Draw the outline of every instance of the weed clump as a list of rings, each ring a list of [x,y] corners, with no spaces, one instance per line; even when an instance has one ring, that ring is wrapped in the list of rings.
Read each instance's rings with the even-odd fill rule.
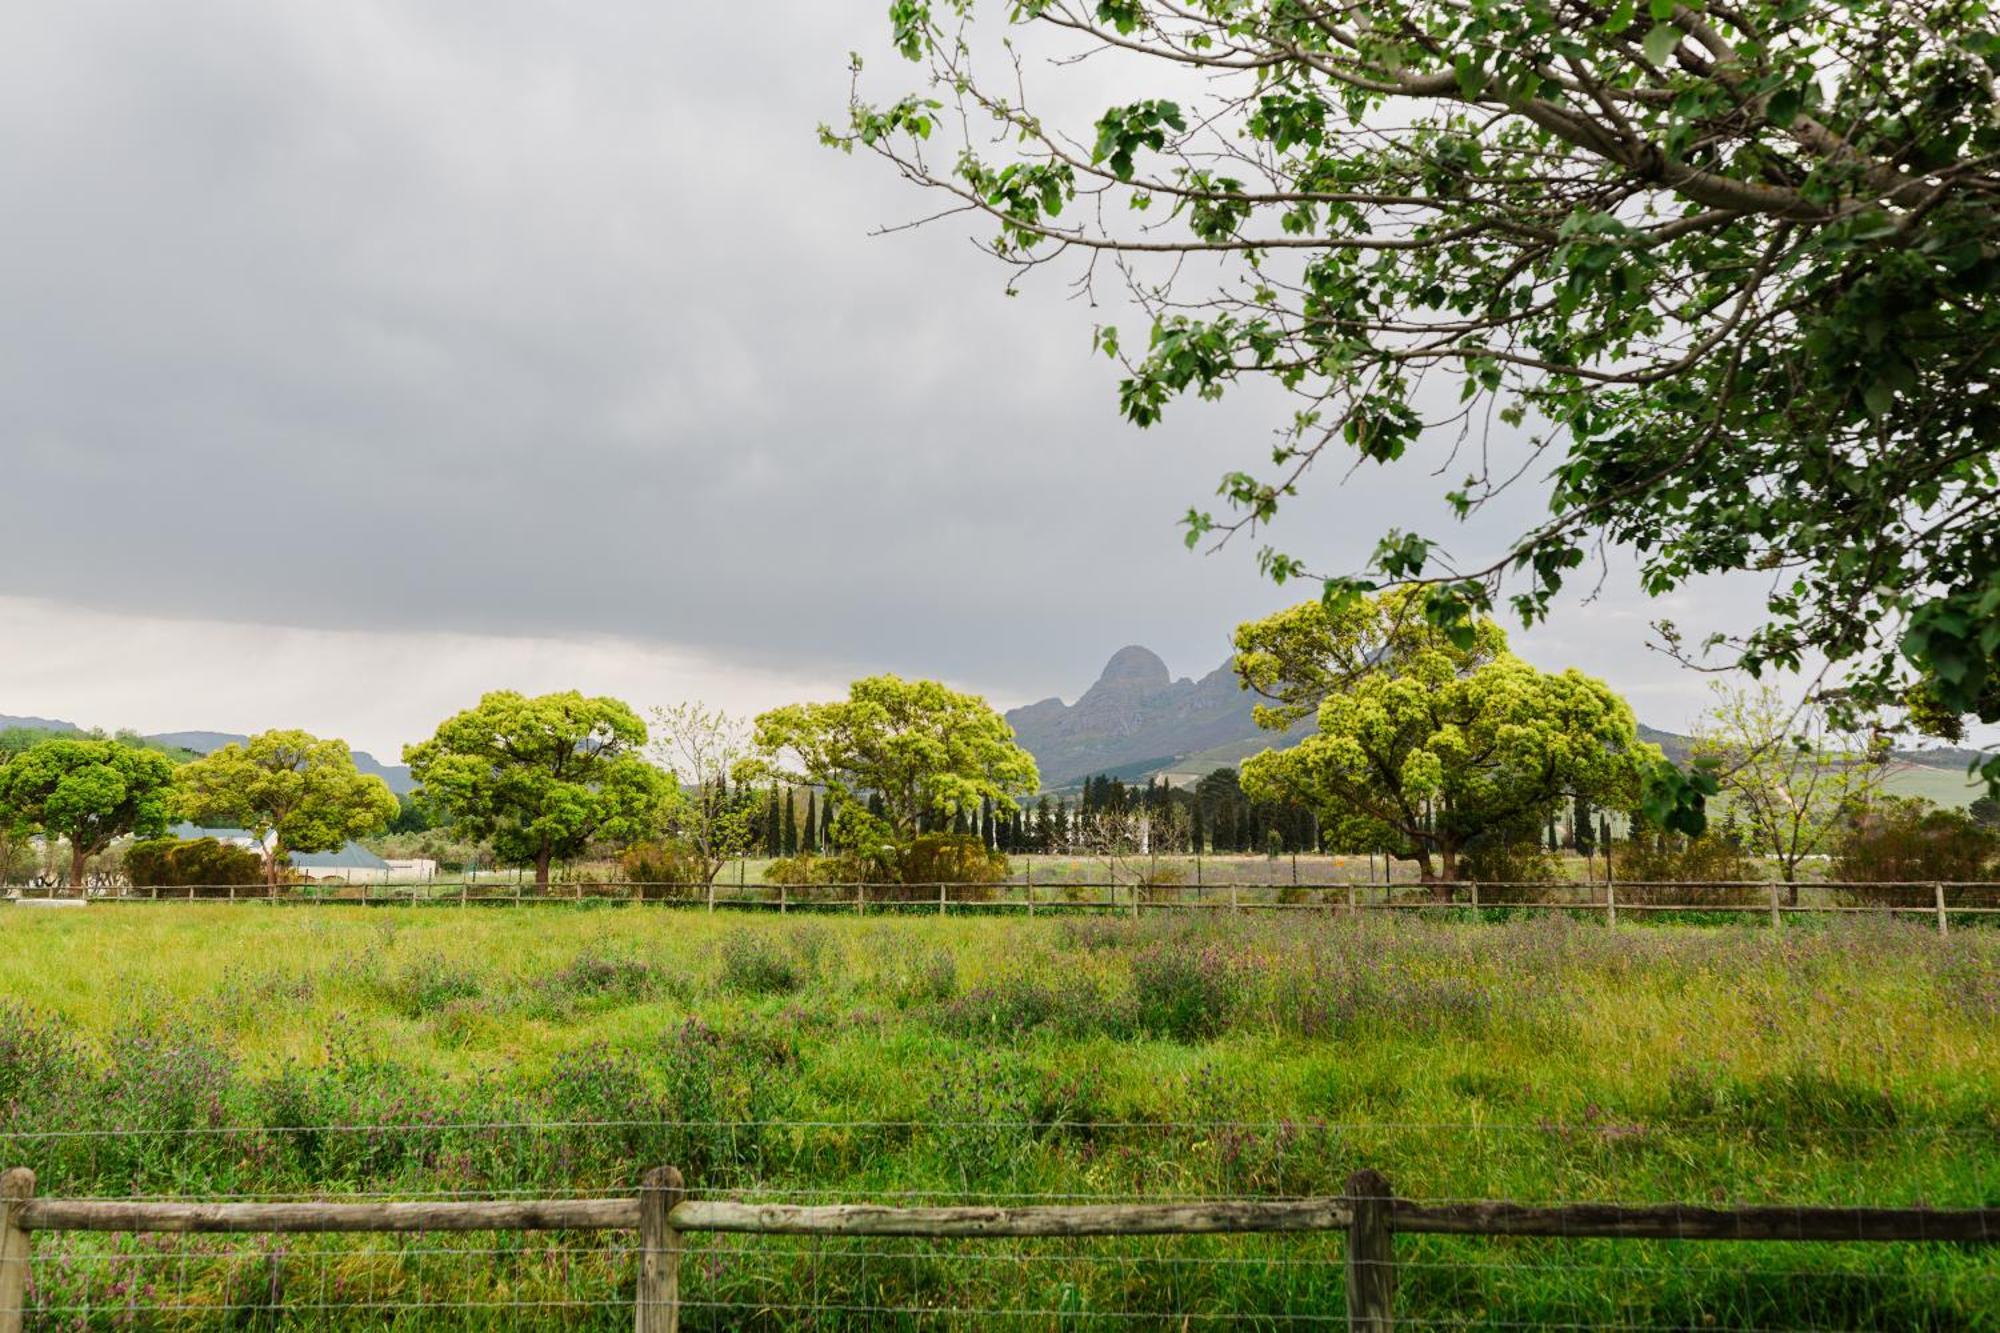
[[[724,937],[720,946],[721,982],[726,989],[753,996],[769,996],[790,994],[801,989],[807,982],[807,969],[796,955],[784,949],[765,932],[751,930],[737,930]]]

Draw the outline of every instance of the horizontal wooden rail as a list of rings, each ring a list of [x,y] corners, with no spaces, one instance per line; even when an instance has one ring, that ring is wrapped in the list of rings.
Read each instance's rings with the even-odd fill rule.
[[[100,1231],[214,1233],[384,1232],[634,1229],[639,1225],[639,1202],[633,1198],[598,1199],[340,1203],[307,1201],[207,1203],[164,1201],[37,1199],[18,1207],[16,1225],[27,1231]]]
[[[0,1174],[0,1333],[21,1333],[28,1311],[29,1237],[41,1231],[240,1233],[477,1231],[482,1230],[637,1230],[640,1235],[634,1314],[636,1333],[678,1333],[682,1236],[686,1232],[941,1238],[1129,1236],[1346,1231],[1348,1327],[1377,1333],[1393,1327],[1394,1233],[1725,1241],[1887,1242],[2000,1242],[2000,1208],[1965,1209],[1583,1204],[1541,1206],[1495,1201],[1424,1203],[1395,1197],[1387,1179],[1366,1169],[1350,1177],[1345,1195],[1300,1199],[1020,1206],[889,1207],[845,1204],[797,1205],[686,1198],[679,1172],[663,1166],[649,1171],[636,1195],[622,1198],[376,1202],[195,1202],[160,1200],[35,1199],[33,1172],[18,1168]]]
[[[1352,1221],[1351,1200],[1342,1195],[1299,1199],[999,1207],[986,1205],[894,1207],[861,1204],[795,1205],[696,1199],[677,1203],[667,1219],[675,1230],[756,1234],[962,1237],[993,1236],[1037,1237],[1343,1231]],[[1895,1241],[2000,1242],[2000,1208],[1967,1209],[1578,1204],[1538,1206],[1504,1202],[1429,1204],[1397,1198],[1389,1202],[1394,1230],[1443,1234],[1700,1240]],[[198,1202],[34,1199],[17,1206],[14,1225],[28,1231],[259,1233],[637,1229],[641,1204],[629,1197],[530,1201],[334,1202]]]
[[[1684,1205],[1619,1205],[1575,1204],[1540,1207],[1502,1202],[1483,1202],[1430,1205],[1395,1199],[1389,1209],[1394,1230],[1438,1234],[1591,1237],[1680,1240],[1903,1241],[2000,1242],[2000,1209],[1854,1208],[1758,1206],[1715,1208]]]
[[[1351,1223],[1351,1210],[1342,1197],[1279,1201],[1208,1201],[1178,1204],[1125,1204],[1011,1207],[961,1206],[902,1208],[865,1205],[784,1205],[695,1200],[678,1205],[670,1218],[675,1228],[690,1231],[824,1235],[965,1237],[992,1236],[1038,1237],[1287,1232],[1343,1230]]]

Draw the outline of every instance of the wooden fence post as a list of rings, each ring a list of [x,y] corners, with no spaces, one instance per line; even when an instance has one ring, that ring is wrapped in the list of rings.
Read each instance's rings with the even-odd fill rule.
[[[1775,930],[1779,928],[1781,924],[1780,894],[1778,882],[1774,880],[1771,884],[1770,891],[1769,914],[1771,927]]]
[[[865,914],[865,883],[857,883],[857,889],[856,908],[857,914]]]
[[[29,1233],[15,1224],[18,1206],[33,1197],[35,1181],[34,1171],[25,1168],[12,1168],[0,1175],[0,1333],[21,1333],[24,1323],[29,1256]]]
[[[1389,1333],[1393,1328],[1393,1299],[1395,1280],[1391,1210],[1392,1191],[1388,1179],[1370,1168],[1351,1174],[1345,1187],[1352,1213],[1347,1245],[1346,1270],[1348,1325],[1351,1333]]]
[[[1229,907],[1232,914],[1240,912],[1238,885],[1233,880],[1230,885]]]
[[[635,1333],[679,1333],[679,1272],[682,1246],[679,1232],[670,1224],[669,1215],[685,1196],[684,1181],[678,1169],[668,1166],[649,1169],[643,1178],[640,1194],[640,1263],[635,1305]]]
[[[1035,908],[1034,883],[1032,877],[1032,860],[1028,858],[1024,874],[1024,884],[1027,900],[1027,913],[1030,918],[1034,916]]]
[[[1355,885],[1350,881],[1346,887],[1346,906],[1347,914],[1351,917],[1357,914],[1357,895]]]
[[[1479,911],[1480,906],[1479,883],[1475,878],[1470,884],[1471,906],[1475,914]]]
[[[1944,886],[1942,882],[1937,882],[1934,886],[1936,916],[1938,933],[1942,936],[1946,935],[1948,930]]]
[[[946,915],[947,911],[946,885],[942,881],[938,885],[938,908],[940,916]]]
[[[715,911],[715,881],[711,875],[706,887],[706,911],[711,914]]]
[[[1607,923],[1609,927],[1615,928],[1617,924],[1617,911],[1615,891],[1615,884],[1607,878],[1605,886],[1606,894]]]

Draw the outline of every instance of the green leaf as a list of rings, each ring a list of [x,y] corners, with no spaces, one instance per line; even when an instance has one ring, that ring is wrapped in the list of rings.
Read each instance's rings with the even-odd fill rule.
[[[1644,53],[1648,61],[1655,66],[1665,66],[1683,37],[1681,31],[1673,25],[1663,23],[1655,26],[1646,34],[1642,44]]]

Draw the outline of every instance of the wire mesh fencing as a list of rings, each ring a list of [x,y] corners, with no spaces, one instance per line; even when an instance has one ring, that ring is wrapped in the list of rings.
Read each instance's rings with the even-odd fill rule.
[[[1796,1134],[1796,1163],[1776,1167],[1704,1132],[1705,1161],[1679,1173],[1664,1168],[1696,1143],[1676,1126],[1079,1121],[1049,1120],[301,1124],[151,1132],[46,1130],[0,1136],[0,1161],[38,1166],[37,1199],[244,1204],[500,1203],[556,1223],[627,1207],[656,1148],[697,1146],[675,1241],[679,1328],[1339,1328],[1352,1318],[1352,1175],[1376,1162],[1390,1167],[1394,1322],[1401,1328],[1992,1328],[2000,1302],[2000,1224],[1987,1183],[1996,1146],[1990,1129],[1945,1126]],[[626,1212],[610,1227],[241,1234],[36,1228],[21,1306],[29,1328],[631,1327],[643,1246]],[[1311,1229],[1012,1235],[936,1224],[937,1209],[973,1214],[1179,1209],[1212,1219],[1239,1205],[1278,1214],[1306,1199],[1334,1208]],[[934,1234],[881,1235],[828,1218],[924,1212]],[[1021,1155],[1023,1141],[1056,1151]],[[720,1209],[738,1226],[713,1229]]]
[[[1389,883],[1334,881],[1231,880],[1214,883],[1150,880],[1137,873],[1125,878],[893,884],[840,882],[663,884],[616,879],[578,879],[541,887],[519,882],[445,881],[267,886],[104,886],[87,891],[89,899],[108,903],[232,903],[295,907],[488,907],[563,904],[598,907],[617,905],[782,914],[1042,916],[1309,912],[1320,915],[1436,914],[1508,917],[1552,914],[1603,920],[1718,920],[1782,925],[1787,918],[1862,916],[1924,920],[1945,934],[1953,923],[1976,926],[2000,915],[2000,883],[1984,881],[1840,882],[1719,881],[1629,882],[1614,881]],[[26,896],[21,901],[80,901]]]

